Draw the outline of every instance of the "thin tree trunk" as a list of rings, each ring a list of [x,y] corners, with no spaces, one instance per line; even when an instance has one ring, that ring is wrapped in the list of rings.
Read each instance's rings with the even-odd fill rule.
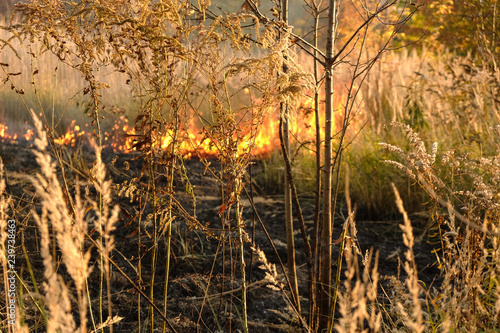
[[[318,61],[314,58],[314,80],[315,84],[314,105],[316,136],[316,184],[315,209],[313,231],[313,258],[319,258],[319,239],[320,241],[319,224],[321,204],[321,194],[321,134],[319,114],[319,93],[318,70]],[[317,313],[318,309],[317,304],[317,285],[320,267],[320,260],[315,260],[313,264],[312,280],[310,282],[309,316],[309,324],[314,332],[317,324]],[[313,1],[314,19],[313,36],[314,56],[317,57],[319,18],[319,9],[317,4]]]
[[[289,278],[291,283],[292,293],[292,298],[295,302],[295,304],[299,313],[301,312],[299,297],[298,285],[296,273],[296,268],[295,249],[293,229],[292,198],[290,183],[285,172],[284,178],[285,214],[285,220],[287,240],[287,265]],[[284,146],[288,153],[290,151],[289,132],[290,129],[289,124],[289,110],[286,103],[281,103],[281,113],[283,117],[283,130]],[[282,14],[282,21],[286,24],[288,24],[288,0],[282,0],[281,6]],[[286,64],[282,71],[287,72]]]
[[[327,329],[329,320],[331,281],[331,265],[332,253],[331,249],[333,224],[332,211],[332,148],[333,122],[333,62],[336,20],[338,5],[338,0],[330,0],[329,5],[327,25],[328,27],[326,51],[325,78],[325,156],[324,171],[323,194],[323,216],[321,230],[321,241],[320,245],[321,259],[320,285],[319,292],[320,317],[319,324],[319,330]]]

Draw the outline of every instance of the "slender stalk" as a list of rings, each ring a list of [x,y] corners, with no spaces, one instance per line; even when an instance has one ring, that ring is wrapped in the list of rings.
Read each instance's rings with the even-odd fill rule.
[[[255,227],[256,223],[256,220],[255,211],[252,211],[252,236],[251,240],[253,248],[254,247],[256,247],[255,239],[256,231]],[[249,167],[249,175],[250,191],[249,196],[250,194],[250,199],[252,202],[254,197],[253,192],[253,183],[252,168],[252,164],[250,163],[248,169]],[[248,279],[249,283],[252,283],[252,277],[253,271],[252,266],[253,268],[253,263],[254,251],[252,251],[251,254],[250,259],[250,263],[249,274]]]
[[[25,244],[25,238],[24,240],[25,235],[26,234],[22,233],[22,240],[21,244],[28,271],[30,275],[32,283],[33,283],[33,289],[35,293],[35,294],[39,295],[40,293],[38,287],[31,264]],[[41,299],[36,299],[37,307],[40,311],[43,318],[45,326],[47,326],[48,322],[43,302]]]
[[[316,183],[315,206],[313,232],[313,257],[318,258],[319,256],[319,241],[320,237],[319,228],[319,224],[321,204],[321,157],[321,131],[319,115],[319,86],[320,84],[318,78],[318,62],[315,57],[314,62],[314,80],[315,84],[314,101],[315,125],[316,133],[315,137],[316,153]],[[316,328],[317,310],[317,280],[319,275],[320,265],[321,260],[315,260],[310,283],[309,316],[309,324],[313,330]],[[313,33],[314,55],[317,56],[319,20],[319,6],[314,2],[311,4],[314,6],[313,11],[314,18]]]
[[[308,239],[305,225],[305,221],[303,217],[302,211],[298,197],[298,193],[294,182],[291,168],[291,164],[289,156],[288,151],[284,145],[283,132],[283,122],[281,117],[280,122],[279,130],[281,147],[284,157],[286,173],[287,178],[291,192],[291,199],[295,207],[297,216],[299,221],[299,225],[304,244],[305,246],[307,262],[308,272],[308,277],[311,282],[313,279],[313,271],[312,256],[311,247]],[[300,303],[297,298],[298,309],[300,310]]]
[[[292,207],[292,196],[289,177],[286,172],[284,176],[285,224],[287,244],[287,264],[289,279],[290,277],[292,297],[300,314],[301,308],[299,298],[299,293],[296,269],[295,246]],[[290,125],[289,127],[290,113],[287,103],[281,103],[280,109],[281,107],[282,138],[281,136],[283,149],[290,150]],[[281,8],[282,22],[288,25],[288,0],[281,0]],[[287,69],[286,65],[283,65],[283,72],[286,73]],[[286,60],[286,55],[284,55],[284,59]]]
[[[338,11],[338,0],[329,0],[329,6],[327,24],[328,30],[327,35],[325,77],[325,154],[323,197],[323,216],[321,230],[321,237],[320,256],[321,264],[319,297],[320,307],[319,330],[327,328],[329,320],[331,280],[331,265],[332,251],[331,247],[332,239],[333,222],[332,211],[332,171],[333,166],[332,162],[333,108],[333,66],[334,46],[336,27],[336,19]]]
[[[237,185],[235,190],[236,192],[236,202],[235,206],[236,220],[238,233],[238,237],[240,257],[241,286],[242,298],[242,328],[244,333],[248,333],[247,303],[246,290],[245,264],[244,251],[243,228],[244,227],[243,222],[241,218],[241,213],[239,187],[241,185]],[[236,182],[240,182],[239,178]]]
[[[142,288],[142,253],[141,246],[142,248],[141,235],[142,209],[140,209],[140,212],[138,224],[138,264],[137,268],[138,276],[138,284],[139,288]],[[138,318],[138,332],[141,332],[141,296],[140,294],[136,297],[138,297],[137,304]],[[140,196],[139,199],[139,207],[142,207],[142,196]]]
[[[111,271],[112,267],[110,267],[109,262],[110,261],[105,260],[105,265],[106,265],[105,269],[106,275],[107,295],[108,307],[108,318],[113,318],[112,306],[113,306],[112,302],[111,291]],[[113,333],[113,325],[112,322],[109,326],[109,333]],[[86,329],[83,326],[82,329]],[[109,252],[108,255],[110,255]]]
[[[163,309],[166,317],[169,278],[170,264],[171,248],[172,226],[172,195],[169,195],[167,207],[167,223],[170,223],[167,227],[166,254],[165,273],[164,288]],[[179,113],[177,108],[175,108],[174,123],[174,129],[172,142],[171,157],[171,163],[168,172],[169,178],[168,187],[167,189],[169,193],[173,193],[173,182],[175,166],[175,158],[178,132],[179,124]],[[166,322],[163,322],[162,331],[163,333],[166,332]]]
[[[100,269],[99,282],[99,322],[102,327],[104,323],[103,316],[103,299],[104,277],[104,259],[101,252],[99,252],[99,265]],[[97,128],[97,133],[96,131],[98,142],[98,147],[102,147],[101,128],[99,119],[98,108],[98,101],[94,100],[95,105],[94,110],[95,120]],[[102,195],[99,191],[98,198],[98,206],[99,212],[102,216],[103,208],[103,200]],[[99,244],[103,249],[103,236],[101,231],[99,235]],[[99,228],[102,231],[102,220],[98,220]],[[92,95],[94,99],[94,94],[92,94]],[[108,284],[108,290],[110,287]]]
[[[152,195],[153,213],[153,242],[151,264],[150,290],[150,294],[149,296],[152,301],[154,298],[154,286],[156,267],[156,260],[158,248],[157,244],[158,244],[157,236],[158,232],[157,217],[157,207],[156,186],[156,182],[154,174],[154,160],[153,149],[151,146],[151,154],[149,158],[150,186],[150,190]],[[152,128],[153,128],[154,115],[151,109],[149,116],[150,126],[149,131],[151,143],[155,142],[154,141]],[[154,313],[152,305],[150,305],[150,332],[154,333]]]
[[[339,254],[337,260],[337,268],[335,280],[333,299],[331,308],[330,313],[330,319],[327,332],[332,333],[338,292],[342,270],[342,265],[346,240],[347,233],[354,214],[352,210],[349,191],[349,169],[347,168],[346,174],[345,195],[348,208],[348,217],[344,224],[342,233],[341,238],[341,242],[339,250]]]
[[[226,223],[225,216],[223,213],[221,217],[222,233],[223,240],[222,245],[222,276],[220,296],[219,313],[219,318],[221,314],[223,307],[223,302],[224,298],[223,297],[225,289],[225,285],[226,267],[225,262],[226,264],[226,234],[230,235],[230,230],[226,231]],[[224,202],[225,198],[224,199],[225,193],[225,192],[222,186],[221,185],[221,190],[220,188],[222,202]]]
[[[51,129],[54,134],[55,129],[54,125],[55,115],[55,103],[57,87],[58,83],[58,79],[59,75],[58,76],[58,71],[60,64],[60,59],[58,59],[56,68],[55,69],[55,73],[54,78],[55,76],[54,85],[54,86],[52,94],[52,106],[51,125]]]

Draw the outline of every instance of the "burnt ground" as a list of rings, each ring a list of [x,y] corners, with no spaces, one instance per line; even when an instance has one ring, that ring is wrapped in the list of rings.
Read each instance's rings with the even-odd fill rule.
[[[186,218],[178,217],[173,222],[172,249],[167,317],[178,332],[194,332],[237,331],[240,327],[240,312],[241,302],[239,265],[235,232],[225,233],[226,241],[222,243],[202,230],[191,230]],[[35,175],[39,170],[29,144],[12,144],[4,142],[0,144],[0,155],[5,165],[7,191],[13,197],[12,214],[18,224],[18,238],[23,240],[39,288],[43,279],[43,266],[39,248],[39,241],[31,211],[42,211],[33,189],[26,175]],[[121,212],[115,235],[116,247],[113,258],[128,276],[148,294],[150,285],[151,239],[152,223],[144,222],[151,211],[149,205],[140,216],[141,206],[139,200],[115,196],[114,202],[120,206]],[[267,272],[252,251],[248,242],[245,247],[248,285],[248,313],[250,330],[254,332],[301,332],[300,327],[287,305],[282,291],[272,289],[265,277]],[[247,233],[265,254],[269,263],[277,265],[278,281],[284,281],[278,257],[286,264],[286,237],[282,196],[270,196],[260,192],[256,185],[252,192],[256,210],[252,209],[249,198],[243,197],[243,212]],[[204,164],[195,158],[184,162],[186,172],[195,188],[196,202],[185,192],[186,182],[176,181],[176,197],[179,205],[175,211],[179,213],[181,207],[203,225],[207,225],[213,236],[221,235],[223,226],[219,214],[223,189],[215,179],[206,175]],[[403,220],[366,221],[356,220],[358,243],[363,252],[369,249],[379,251],[379,271],[381,275],[405,277],[402,265],[405,250],[399,225]],[[115,268],[112,273],[113,312],[124,319],[114,326],[116,332],[138,332],[138,292]],[[432,264],[436,261],[427,237],[427,221],[414,218],[412,222],[417,240],[414,250],[419,270],[419,278],[428,286],[438,278],[440,271]],[[148,179],[142,174],[142,160],[131,154],[121,154],[113,164],[115,153],[105,150],[102,157],[108,166],[108,177],[117,185],[137,177],[145,188]],[[87,185],[88,171],[94,159],[92,151],[84,146],[65,149],[66,173],[73,192],[77,173],[81,187]],[[298,230],[295,237],[302,308],[306,313],[308,293],[304,244]],[[166,250],[165,237],[160,237],[155,282],[154,301],[161,309],[163,296],[163,281],[165,274]],[[89,287],[95,316],[97,317],[99,281],[96,250],[92,248],[93,272],[89,279]],[[43,324],[30,299],[24,291],[26,319],[32,329],[37,321],[38,332],[44,332]],[[22,249],[18,246],[18,273],[30,291],[34,290]],[[305,197],[300,199],[309,232],[313,229],[314,199]],[[147,305],[143,298],[141,310],[142,332],[149,326]],[[334,239],[339,238],[344,213],[336,217]],[[136,270],[139,251],[142,256],[142,283],[140,283]],[[138,224],[142,227],[142,249],[138,249]],[[161,330],[161,317],[155,314],[154,326]],[[259,220],[260,218],[276,248],[276,254]],[[332,270],[336,271],[337,245],[333,247],[334,255]],[[166,178],[158,177],[158,188],[166,184]],[[58,271],[69,282],[62,264]],[[214,170],[220,169],[216,161],[210,161]],[[379,304],[388,300],[380,293]],[[225,228],[233,223],[229,216]],[[258,162],[252,171],[259,172]],[[2,294],[1,309],[5,299]]]

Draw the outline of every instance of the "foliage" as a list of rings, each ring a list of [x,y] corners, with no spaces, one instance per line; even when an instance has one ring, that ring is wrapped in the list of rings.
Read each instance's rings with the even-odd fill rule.
[[[500,16],[500,9],[496,0],[456,0],[436,1],[427,1],[425,6],[420,9],[419,13],[404,30],[406,36],[411,42],[426,36],[424,39],[429,46],[443,46],[463,55],[468,53],[479,54],[483,57],[482,61],[486,63],[494,62],[498,63],[500,51],[498,41],[500,30],[499,20]]]

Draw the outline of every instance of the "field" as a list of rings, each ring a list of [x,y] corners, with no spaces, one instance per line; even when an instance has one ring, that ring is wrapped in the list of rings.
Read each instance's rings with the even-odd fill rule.
[[[414,42],[428,8],[395,2],[351,21],[348,16],[364,7],[348,6],[340,13],[335,61],[309,42],[295,34],[309,28],[295,17],[295,30],[287,30],[279,9],[273,22],[258,16],[277,8],[267,4],[238,8],[221,1],[221,9],[201,2],[131,2],[127,9],[115,1],[99,4],[32,1],[18,6],[18,16],[10,28],[1,30],[0,70],[0,246],[4,288],[0,290],[0,332],[332,332],[496,332],[500,326],[499,218],[500,180],[500,72],[494,34],[485,34],[491,21],[484,19],[475,50],[469,40],[460,40],[466,52],[449,49],[443,36]],[[331,16],[308,1],[310,15],[325,21]],[[320,27],[319,43],[328,45],[327,30]],[[398,24],[384,24],[386,20],[408,16]]]

